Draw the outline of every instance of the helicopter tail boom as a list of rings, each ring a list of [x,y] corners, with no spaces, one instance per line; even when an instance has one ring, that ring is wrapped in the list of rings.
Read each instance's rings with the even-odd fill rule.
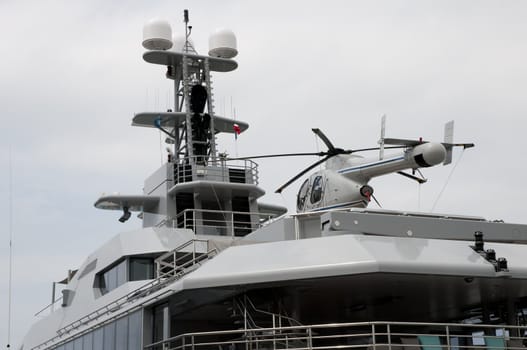
[[[340,169],[337,172],[342,175],[352,178],[366,180],[375,177],[408,169],[415,169],[425,167],[430,167],[442,163],[445,159],[447,152],[446,148],[440,143],[435,143],[427,142],[416,146],[399,155],[388,157],[382,160],[374,161],[365,159],[355,158],[352,160],[357,160],[361,163],[356,163],[351,166]]]

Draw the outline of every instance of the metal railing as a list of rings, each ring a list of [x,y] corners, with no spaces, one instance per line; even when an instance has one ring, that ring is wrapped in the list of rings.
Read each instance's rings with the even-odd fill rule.
[[[162,255],[155,260],[154,263],[156,267],[156,277],[159,279],[174,278],[181,274],[185,274],[190,272],[191,268],[199,265],[202,261],[207,260],[216,255],[217,251],[216,249],[209,249],[207,240],[196,239],[192,239],[179,246],[173,250]]]
[[[174,165],[174,177],[175,183],[182,183],[192,181],[201,178],[214,181],[239,183],[258,184],[259,176],[257,163],[251,160],[231,160],[221,157],[212,158],[212,157],[195,156],[181,159],[180,162]]]
[[[319,350],[335,349],[392,350],[466,350],[472,349],[489,350],[516,350],[525,349],[523,336],[527,326],[431,323],[401,322],[362,322],[358,323],[340,323],[303,326],[246,329],[211,332],[187,333],[145,346],[144,350],[185,350],[218,349],[233,350],[242,349],[246,350],[271,349]]]
[[[249,314],[250,315],[264,315],[268,317],[272,325],[272,327],[276,327],[280,328],[286,326],[302,326],[302,324],[295,319],[281,313],[276,313],[260,309],[256,307],[250,298],[245,294],[238,302],[238,307],[241,311]],[[263,328],[262,326],[257,328]]]
[[[211,234],[233,236],[247,234],[269,223],[271,219],[275,218],[276,214],[253,212],[246,212],[200,209],[187,209],[179,213],[173,221],[173,228],[181,228],[190,229],[196,232],[200,231],[201,233]]]
[[[54,307],[57,305],[61,305],[58,303],[61,302],[63,298],[62,296],[58,298],[54,300],[54,301],[43,308],[36,313],[35,312],[34,317],[41,315],[44,311],[49,310],[52,312],[54,311]]]

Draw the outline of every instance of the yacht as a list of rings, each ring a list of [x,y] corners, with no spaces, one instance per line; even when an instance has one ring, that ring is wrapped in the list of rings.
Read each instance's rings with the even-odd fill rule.
[[[18,349],[24,350],[223,349],[331,349],[398,350],[523,349],[526,325],[527,293],[527,225],[491,221],[481,217],[367,209],[373,190],[365,185],[360,188],[361,200],[316,206],[324,190],[322,175],[304,183],[299,193],[299,214],[287,214],[287,208],[258,201],[266,193],[259,185],[258,165],[251,159],[234,159],[218,152],[217,137],[220,133],[240,134],[247,130],[248,124],[215,113],[212,75],[231,72],[237,68],[237,39],[231,31],[223,28],[210,35],[208,55],[198,55],[189,38],[188,14],[185,10],[185,36],[172,36],[170,24],[156,19],[144,25],[144,62],[166,67],[166,78],[174,82],[175,101],[173,110],[137,113],[131,125],[163,132],[169,149],[165,163],[144,181],[143,193],[103,195],[95,201],[96,208],[117,211],[116,219],[125,222],[135,212],[142,220],[142,228],[118,234],[88,256],[79,268],[66,274],[62,295],[42,310]],[[428,143],[399,140],[410,168],[431,165],[425,148]],[[325,157],[337,158],[347,151],[331,147]],[[448,158],[450,142],[433,150]],[[381,158],[374,166],[383,166],[390,161]],[[364,177],[365,166],[357,167]]]

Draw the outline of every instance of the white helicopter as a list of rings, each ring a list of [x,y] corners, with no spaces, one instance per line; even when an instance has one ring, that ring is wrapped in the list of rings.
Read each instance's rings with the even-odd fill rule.
[[[279,194],[287,187],[308,172],[322,163],[326,163],[325,169],[316,172],[303,182],[297,196],[297,209],[299,213],[339,208],[358,207],[367,207],[372,198],[380,205],[373,195],[374,190],[368,183],[372,178],[391,173],[397,173],[420,183],[428,181],[420,173],[419,168],[435,166],[441,163],[445,165],[450,164],[452,160],[452,151],[454,147],[472,148],[474,143],[453,143],[453,121],[448,122],[445,126],[444,142],[429,142],[421,139],[417,140],[385,138],[385,116],[381,124],[381,137],[379,141],[380,147],[346,150],[335,147],[321,130],[316,128],[312,130],[325,144],[328,148],[327,152],[279,154],[239,158],[235,159],[248,159],[293,156],[304,156],[311,155],[324,156],[320,160],[309,166],[275,191]],[[379,156],[374,158],[365,158],[352,153],[379,150]],[[402,148],[403,152],[384,157],[384,149]],[[401,171],[411,168],[412,174]],[[421,177],[415,175],[416,170]]]

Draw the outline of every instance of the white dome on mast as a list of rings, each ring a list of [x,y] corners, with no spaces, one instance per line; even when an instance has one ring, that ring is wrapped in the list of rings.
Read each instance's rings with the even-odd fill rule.
[[[180,52],[180,53],[185,51],[185,43],[186,45],[185,35],[180,33],[174,33],[172,37],[172,41],[173,45],[170,51],[176,52]],[[190,52],[195,52],[196,50],[195,49],[194,42],[190,37],[188,40],[190,47],[189,45]]]
[[[173,44],[172,41],[172,30],[170,25],[168,21],[157,18],[153,18],[144,25],[143,30],[143,40],[142,44],[145,49],[150,50],[167,50],[171,48]]]
[[[179,52],[183,52],[185,45],[185,35],[180,33],[174,33],[172,37],[173,46],[172,47],[170,50],[170,51]]]
[[[226,58],[231,58],[235,57],[238,53],[237,48],[237,42],[235,34],[229,29],[223,28],[219,28],[214,31],[209,37],[209,56],[215,57]]]

